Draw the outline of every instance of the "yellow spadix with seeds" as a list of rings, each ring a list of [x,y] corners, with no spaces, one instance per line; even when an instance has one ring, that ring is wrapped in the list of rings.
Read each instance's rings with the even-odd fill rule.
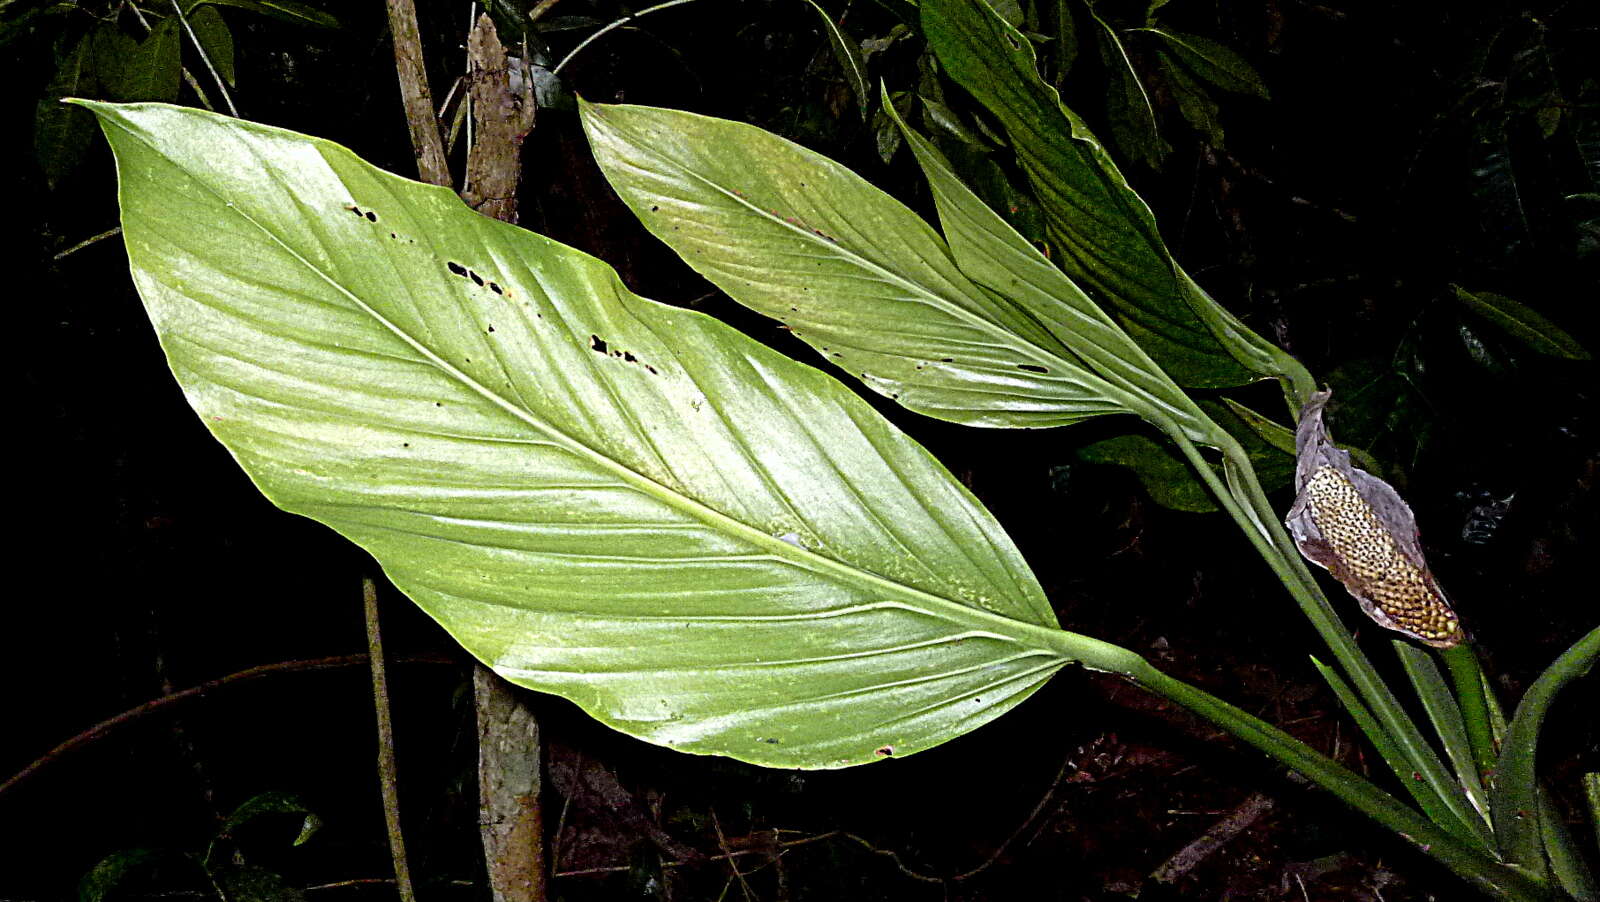
[[[1332,392],[1317,392],[1303,409],[1297,432],[1296,499],[1285,521],[1301,553],[1336,577],[1376,623],[1432,646],[1446,648],[1459,644],[1465,637],[1459,619],[1426,565],[1413,512],[1388,483],[1351,465],[1349,454],[1334,445],[1322,415]]]

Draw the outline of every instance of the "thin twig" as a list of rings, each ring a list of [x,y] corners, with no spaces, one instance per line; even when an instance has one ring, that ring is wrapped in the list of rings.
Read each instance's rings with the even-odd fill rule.
[[[547,878],[544,817],[541,795],[543,780],[539,727],[531,710],[506,681],[481,664],[476,668],[473,682],[478,732],[478,772],[480,833],[493,902],[545,902]],[[534,124],[536,106],[531,84],[512,92],[508,57],[489,14],[475,15],[468,40],[465,106],[470,104],[468,154],[462,182],[462,195],[478,213],[515,224],[522,141]]]
[[[1157,883],[1173,884],[1274,808],[1275,801],[1261,793],[1257,792],[1251,794],[1224,817],[1216,822],[1200,836],[1185,846],[1160,865],[1151,876]]]
[[[904,863],[899,854],[893,850],[880,848],[861,836],[848,832],[838,834],[860,845],[873,854],[888,858],[902,874],[918,881],[928,883],[942,884],[946,882],[945,878],[921,873],[912,869]]]
[[[205,65],[215,81],[231,115],[238,119],[239,113],[231,98],[224,81],[213,64],[183,12],[179,0],[172,0],[172,4],[180,23],[191,40]]]
[[[181,74],[184,81],[195,93],[199,101],[207,111],[216,112],[215,108],[208,96],[199,83],[187,67],[181,67]]]
[[[599,38],[608,33],[646,15],[690,2],[695,0],[669,0],[667,1],[619,18],[609,23],[586,38],[564,57],[551,71],[551,75],[558,75],[565,66],[585,48]]]
[[[1062,763],[1049,787],[1028,815],[1017,827],[990,855],[985,861],[974,868],[949,878],[954,881],[967,880],[983,872],[994,864],[1029,826],[1033,825],[1051,800],[1069,768],[1073,766],[1073,759],[1069,755]]]
[[[564,798],[555,833],[551,843],[551,857],[550,866],[552,874],[556,874],[561,848],[561,842],[572,800],[573,792],[567,792]],[[579,749],[573,769],[574,774],[581,773],[583,762],[583,751]]]
[[[713,807],[710,811],[712,822],[719,846],[734,878],[737,880],[746,899],[752,900],[754,895],[726,841],[719,819]]]
[[[539,0],[529,11],[527,15],[531,23],[535,23],[561,0]]]
[[[201,104],[209,111],[215,112],[215,108],[202,88],[187,67],[180,66],[180,72],[183,79],[196,94]],[[153,29],[136,3],[125,3],[125,8],[129,9],[141,26],[145,28],[147,36],[153,33]]]
[[[236,684],[287,673],[317,672],[361,666],[368,662],[368,656],[364,654],[277,662],[250,668],[148,701],[100,722],[61,743],[0,784],[0,796],[28,781],[66,756],[111,734],[123,727],[137,723],[180,703],[207,697],[209,693]],[[402,663],[452,664],[452,660],[439,656],[412,656],[398,659]]]
[[[394,45],[397,72],[408,125],[421,179],[431,184],[448,186],[452,183],[424,67],[414,0],[387,0],[389,23]]]
[[[362,592],[378,729],[378,767],[386,825],[395,873],[397,890],[402,902],[415,902],[415,893],[411,882],[400,822],[397,769],[393,736],[392,720],[375,585],[371,579],[363,579]]]
[[[722,854],[693,859],[685,859],[666,861],[662,863],[662,869],[667,870],[710,862],[726,861],[743,856],[754,855],[771,856],[770,851],[765,849],[741,849],[726,851]],[[564,877],[591,876],[628,871],[633,869],[633,865],[614,865],[552,872],[552,877],[560,878]],[[844,835],[839,830],[822,833],[776,844],[779,849],[785,851],[793,847],[829,840]],[[782,832],[799,832],[797,831],[778,831]]]
[[[119,226],[93,236],[78,243],[69,248],[54,255],[52,261],[59,261],[70,255],[86,248],[98,242],[114,236],[120,234],[121,230]]]

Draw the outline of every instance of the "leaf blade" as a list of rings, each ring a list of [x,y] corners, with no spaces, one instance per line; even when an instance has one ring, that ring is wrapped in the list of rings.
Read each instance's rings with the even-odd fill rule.
[[[1179,384],[1191,387],[1228,387],[1250,381],[1252,374],[1284,379],[1295,395],[1307,397],[1315,387],[1303,366],[1247,328],[1205,293],[1171,258],[1147,205],[1133,190],[1084,122],[1062,105],[1058,94],[1039,77],[1031,44],[979,0],[927,0],[922,4],[924,33],[947,73],[1003,122],[1021,166],[1043,205],[1054,243],[1063,251],[1059,263],[1072,279],[1113,310],[1129,331]]]
[[[872,97],[867,78],[865,58],[860,47],[846,34],[826,11],[814,0],[806,0],[817,13],[823,23],[823,27],[835,57],[856,99],[858,114],[864,123],[870,121],[870,104]]]
[[[652,303],[626,292],[608,266],[579,252],[471,212],[452,193],[379,172],[332,143],[178,107],[85,104],[100,117],[118,158],[125,236],[136,280],[175,373],[201,418],[274,504],[325,523],[375,554],[392,580],[479,658],[515,683],[567,696],[609,725],[657,744],[779,766],[837,767],[925,749],[999,716],[1070,660],[1121,671],[1132,653],[1060,631],[1037,583],[990,515],[922,449],[831,378],[790,361],[701,314]]]
[[[1539,354],[1571,360],[1589,360],[1592,356],[1576,339],[1530,307],[1504,296],[1488,292],[1469,292],[1457,286],[1453,286],[1457,299],[1472,311],[1517,339]]]
[[[943,240],[911,210],[834,161],[752,126],[678,111],[635,106],[584,104],[581,114],[597,163],[642,223],[695,269],[742,304],[783,323],[796,335],[874,390],[915,411],[959,423],[1003,427],[1047,427],[1130,410],[1124,394],[1087,370],[1040,324],[1009,301],[978,289],[958,268]]]

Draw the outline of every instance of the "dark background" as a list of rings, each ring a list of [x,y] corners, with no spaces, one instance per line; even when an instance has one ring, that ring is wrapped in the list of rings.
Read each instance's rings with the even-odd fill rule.
[[[1264,75],[1272,100],[1222,97],[1226,149],[1203,142],[1157,93],[1170,154],[1159,169],[1128,167],[1180,259],[1211,292],[1341,390],[1333,428],[1378,456],[1417,511],[1429,556],[1510,700],[1596,620],[1594,364],[1545,358],[1466,312],[1448,286],[1503,293],[1539,310],[1592,350],[1600,259],[1593,199],[1600,154],[1595,22],[1586,3],[1390,4],[1222,1],[1171,5],[1163,17],[1236,48]],[[551,756],[546,828],[561,824],[559,860],[557,876],[553,899],[744,898],[726,863],[682,858],[736,848],[825,837],[741,860],[751,899],[1124,899],[1159,864],[1256,791],[1277,807],[1173,888],[1147,887],[1141,898],[1451,899],[1465,894],[1453,878],[1211,730],[1116,682],[1069,671],[997,723],[922,755],[843,772],[783,772],[676,754],[612,734],[560,699],[532,696]],[[6,705],[0,719],[0,778],[98,721],[162,695],[256,665],[364,652],[359,583],[376,565],[322,526],[273,510],[195,419],[168,373],[129,279],[120,240],[106,240],[57,261],[53,255],[116,224],[113,171],[103,144],[52,190],[30,152],[32,122],[57,50],[43,31],[0,50],[5,93],[9,341],[19,362],[11,445],[14,584],[0,626]],[[369,676],[362,667],[273,677],[221,690],[97,740],[0,798],[0,900],[68,899],[97,860],[128,847],[202,852],[228,810],[263,791],[297,794],[326,824],[305,847],[289,848],[296,823],[269,822],[241,841],[244,854],[316,899],[390,898],[387,885],[320,886],[390,874],[377,789]],[[1012,533],[1071,629],[1121,643],[1376,777],[1381,769],[1309,665],[1321,643],[1226,519],[1159,508],[1127,471],[1082,464],[1077,448],[1130,427],[1118,422],[1032,433],[962,429],[880,406],[960,475]],[[904,154],[885,164],[850,106],[814,11],[797,0],[701,0],[605,36],[564,74],[588,99],[668,105],[757,123],[833,156],[917,206],[927,201]],[[237,44],[241,115],[328,138],[397,173],[414,174],[381,3],[327,4],[343,27],[318,31],[226,9]],[[470,674],[465,655],[396,592],[382,590],[389,653],[446,660],[394,666],[401,783],[413,863],[425,899],[487,899],[477,850]],[[639,294],[708,310],[810,363],[815,355],[724,299],[644,233],[595,171],[572,113],[543,110],[526,152],[523,224],[611,261]],[[1600,767],[1593,676],[1570,689],[1554,710],[1542,763],[1586,847],[1594,839],[1577,819],[1579,773]],[[462,68],[466,3],[418,0],[436,95]],[[1066,84],[1067,102],[1101,125],[1105,75],[1088,66]],[[917,64],[914,38],[878,57],[874,74],[905,83]],[[170,870],[120,888],[125,897],[201,892]],[[889,31],[887,10],[856,0],[845,23],[857,39]],[[565,0],[555,12],[615,18],[617,3]],[[558,57],[588,31],[549,35]],[[1390,660],[1371,627],[1363,633],[1377,660]],[[1271,390],[1241,394],[1269,410]]]

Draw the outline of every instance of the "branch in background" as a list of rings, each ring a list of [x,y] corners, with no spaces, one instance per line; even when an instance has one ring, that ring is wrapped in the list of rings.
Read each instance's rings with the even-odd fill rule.
[[[510,685],[481,664],[474,673],[474,692],[478,723],[480,833],[494,902],[544,902],[547,874],[541,799],[542,780],[541,745],[537,721]],[[476,21],[468,40],[468,78],[475,129],[464,176],[463,200],[486,216],[514,224],[517,220],[517,193],[520,180],[522,142],[535,123],[536,107],[531,78],[513,79],[505,50],[487,13]]]
[[[179,21],[216,84],[222,97],[230,112],[235,118],[239,118],[239,113],[231,98],[224,80],[216,68],[189,22],[178,0],[173,0],[173,8]],[[193,84],[194,89],[200,94],[199,84]]]
[[[1224,817],[1209,828],[1199,837],[1185,846],[1159,866],[1150,876],[1155,882],[1168,884],[1175,883],[1274,808],[1274,800],[1257,791],[1250,795]]]
[[[364,654],[277,662],[247,669],[148,701],[100,722],[65,741],[34,761],[0,785],[0,797],[20,786],[70,754],[109,736],[124,727],[135,724],[184,702],[206,699],[213,693],[226,687],[281,674],[330,671],[366,665],[369,657]],[[450,658],[434,655],[405,657],[396,660],[402,663],[452,664]]]
[[[121,227],[119,226],[96,235],[77,243],[63,251],[59,252],[52,257],[52,261],[58,262],[66,257],[101,241],[115,236],[121,233]]]
[[[397,890],[402,902],[415,902],[415,894],[410,878],[399,815],[397,769],[393,737],[392,721],[375,586],[371,579],[363,579],[362,591],[378,730],[378,766],[386,825],[394,866]]]
[[[542,902],[546,897],[546,867],[541,800],[542,774],[538,723],[508,683],[480,664],[474,672],[474,693],[477,712],[479,756],[480,831],[494,902]]]
[[[521,173],[521,147],[523,140],[533,127],[537,111],[531,78],[512,78],[506,52],[488,15],[483,14],[468,37],[468,75],[476,129],[466,168],[462,198],[481,214],[510,223],[517,223],[517,190]]]
[[[412,0],[388,0],[389,23],[394,45],[397,73],[409,128],[421,180],[431,184],[453,187],[436,118],[424,66],[415,8]]]

